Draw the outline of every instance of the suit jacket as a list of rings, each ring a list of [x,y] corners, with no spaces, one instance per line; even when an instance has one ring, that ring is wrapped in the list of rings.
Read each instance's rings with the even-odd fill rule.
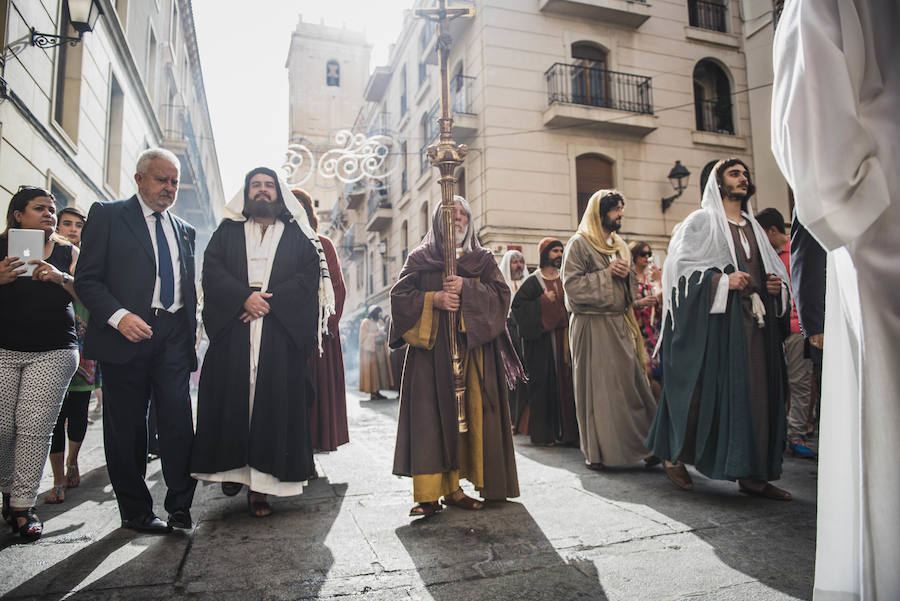
[[[801,223],[795,214],[792,221],[791,234],[791,278],[795,301],[803,334],[807,337],[824,332],[826,263],[826,251]]]
[[[137,196],[124,200],[95,203],[91,209],[83,231],[81,251],[76,268],[75,285],[76,294],[91,314],[84,340],[84,354],[88,358],[115,363],[127,363],[134,357],[140,346],[151,342],[132,343],[108,323],[108,319],[122,307],[150,323],[151,305],[156,276],[156,259],[147,225]],[[195,284],[195,231],[192,226],[170,212],[178,247],[183,308],[189,330],[191,370],[197,370],[197,360],[195,351],[197,298]]]

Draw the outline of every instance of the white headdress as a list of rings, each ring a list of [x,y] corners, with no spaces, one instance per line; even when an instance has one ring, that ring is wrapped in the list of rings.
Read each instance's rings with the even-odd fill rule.
[[[724,161],[719,161],[709,175],[703,195],[700,209],[693,212],[673,231],[662,273],[663,305],[662,321],[665,325],[665,318],[671,315],[674,324],[672,301],[673,292],[677,303],[678,285],[683,277],[688,283],[693,273],[702,273],[711,267],[724,271],[728,265],[737,269],[738,264],[733,240],[726,216],[716,175]],[[789,285],[789,277],[783,263],[772,247],[763,229],[753,216],[752,206],[748,199],[746,212],[742,212],[743,217],[751,224],[762,260],[765,272],[780,276],[785,285]],[[685,285],[685,295],[690,294],[690,285]],[[662,341],[662,331],[658,340]]]
[[[512,291],[511,263],[512,259],[517,257],[522,259],[524,266],[522,277],[523,280],[530,275],[524,256],[519,250],[509,250],[504,254],[499,267],[504,279]]]
[[[292,193],[281,171],[275,169],[267,168],[275,173],[280,193],[285,206],[292,217],[291,221],[295,223],[314,246],[319,258],[319,267],[320,275],[318,297],[319,304],[317,330],[317,339],[319,354],[323,352],[322,342],[323,336],[328,330],[328,320],[330,316],[335,314],[335,299],[333,287],[324,251],[317,233],[311,227],[305,210]],[[243,213],[245,202],[245,191],[242,185],[234,196],[225,207],[224,219],[243,222],[248,218]]]

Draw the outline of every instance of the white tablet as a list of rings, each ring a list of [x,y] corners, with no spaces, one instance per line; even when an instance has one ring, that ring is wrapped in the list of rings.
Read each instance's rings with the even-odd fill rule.
[[[43,260],[43,256],[45,240],[45,234],[44,230],[32,229],[8,229],[8,256],[13,257],[17,257],[26,264],[21,267],[25,267],[26,271],[17,277],[31,277],[36,265],[27,263],[32,260]]]

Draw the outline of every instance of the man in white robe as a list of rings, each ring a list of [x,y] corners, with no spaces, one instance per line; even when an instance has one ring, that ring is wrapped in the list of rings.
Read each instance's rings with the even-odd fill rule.
[[[796,0],[787,3],[775,35],[772,122],[773,153],[795,193],[798,218],[829,252],[828,261],[820,442],[817,554],[814,599],[820,601],[900,599],[900,514],[896,506],[900,493],[900,474],[893,462],[900,453],[900,304],[894,295],[900,281],[900,209],[898,163],[900,156],[900,63],[897,59],[897,37],[900,30],[900,7],[895,0]]]

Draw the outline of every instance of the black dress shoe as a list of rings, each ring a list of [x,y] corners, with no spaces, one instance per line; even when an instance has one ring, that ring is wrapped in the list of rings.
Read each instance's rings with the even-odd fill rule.
[[[192,528],[192,519],[189,510],[177,510],[169,514],[168,521],[169,529],[176,528],[188,530]]]
[[[144,533],[157,534],[165,534],[171,532],[171,527],[156,516],[151,513],[127,520],[122,520],[122,527]]]
[[[234,496],[238,494],[241,490],[243,488],[243,484],[236,482],[228,482],[226,481],[221,483],[221,488],[223,493],[227,496]]]

